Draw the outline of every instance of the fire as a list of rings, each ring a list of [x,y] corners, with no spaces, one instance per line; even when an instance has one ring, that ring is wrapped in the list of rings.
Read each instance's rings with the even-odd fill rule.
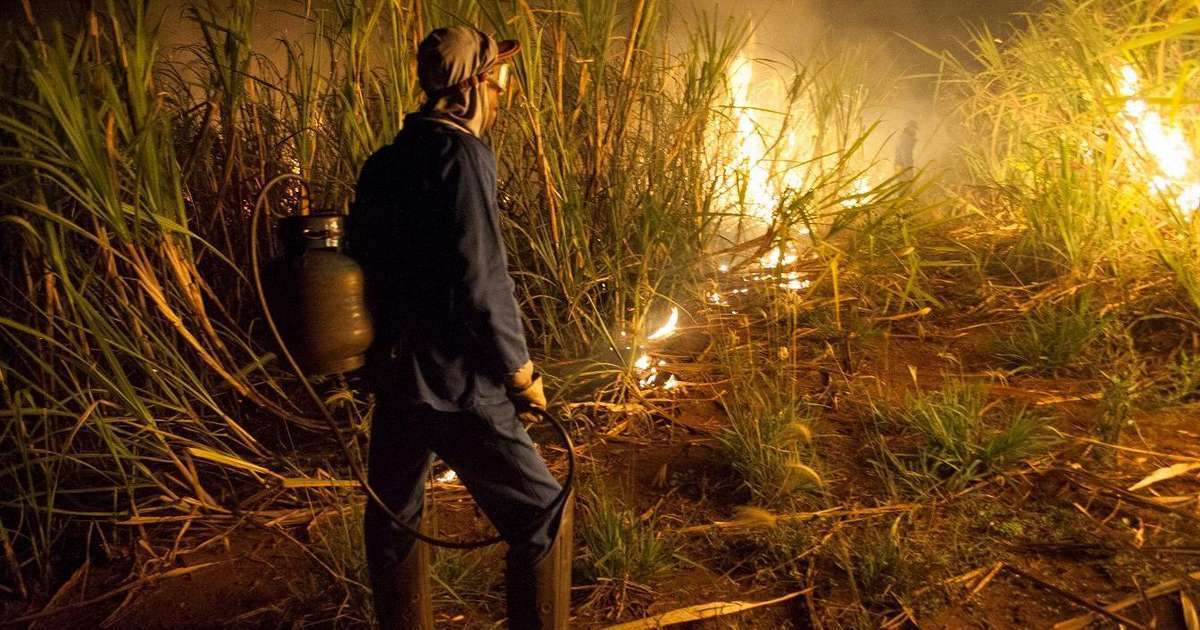
[[[667,321],[658,329],[646,338],[651,341],[663,339],[668,337],[675,333],[679,317],[678,308],[673,307]]]
[[[666,362],[660,359],[656,361],[647,353],[642,353],[633,363],[633,367],[636,371],[638,386],[643,389],[648,389],[657,386],[664,375],[658,369],[665,366]],[[679,312],[677,307],[673,307],[666,322],[647,337],[647,341],[654,341],[668,338],[676,332],[679,318]],[[663,385],[665,389],[673,389],[677,384],[673,376],[666,373],[667,379]]]
[[[721,201],[724,206],[737,209],[740,216],[765,224],[773,223],[788,188],[803,188],[804,179],[795,165],[805,162],[803,155],[813,150],[802,140],[800,130],[811,126],[796,104],[782,95],[788,88],[778,79],[755,76],[755,62],[746,53],[739,53],[728,68],[727,82],[729,89],[733,139],[732,151],[719,157],[724,163],[723,180],[727,188]],[[722,138],[717,144],[727,144],[726,139]]]
[[[811,280],[801,278],[799,273],[794,274],[789,274],[787,281],[779,284],[779,287],[786,290],[799,291],[807,289],[812,285]]]
[[[849,196],[841,201],[842,207],[853,208],[863,206],[871,200],[868,198],[871,188],[870,180],[865,176],[859,176],[852,181]]]
[[[769,165],[767,161],[767,147],[762,134],[762,126],[756,116],[757,110],[752,102],[752,88],[754,76],[752,61],[740,53],[730,67],[729,86],[736,123],[738,151],[727,167],[727,174],[730,179],[739,183],[740,200],[746,214],[764,222],[771,222],[779,203],[779,196],[771,180]]]
[[[1126,98],[1123,109],[1124,127],[1137,140],[1152,159],[1158,172],[1149,176],[1148,190],[1154,194],[1173,195],[1174,204],[1189,217],[1200,204],[1200,181],[1189,180],[1195,155],[1181,128],[1166,122],[1160,113],[1152,109],[1144,99],[1138,97],[1141,87],[1140,77],[1133,66],[1127,65],[1121,68],[1121,78],[1118,88],[1121,95]]]
[[[643,354],[635,361],[634,366],[638,371],[638,386],[643,389],[647,389],[655,387],[661,379],[662,374],[658,370],[666,365],[665,361],[660,359],[655,363],[648,354]],[[670,390],[676,388],[679,384],[678,379],[672,374],[666,374],[667,378],[661,385],[664,390]]]
[[[800,190],[807,186],[805,171],[818,161],[813,158],[821,153],[816,138],[821,135],[815,128],[818,123],[798,103],[780,95],[788,89],[776,78],[755,76],[755,62],[744,52],[738,54],[729,67],[727,79],[732,117],[734,151],[720,157],[724,162],[724,179],[728,187],[722,201],[727,207],[740,208],[740,215],[766,223],[773,222],[788,190]],[[848,193],[840,203],[847,208],[858,207],[870,202],[871,180],[866,173],[850,182]]]
[[[639,378],[639,387],[645,389],[649,388],[653,386],[658,377],[658,372],[656,367],[651,367],[648,371],[644,371]]]
[[[760,263],[764,268],[771,269],[792,264],[797,261],[797,256],[793,253],[785,251],[783,247],[776,247],[769,251],[760,259]]]

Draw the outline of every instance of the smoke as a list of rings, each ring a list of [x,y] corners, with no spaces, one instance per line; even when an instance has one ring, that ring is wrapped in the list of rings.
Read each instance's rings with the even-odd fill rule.
[[[865,64],[864,82],[883,93],[881,110],[873,113],[881,121],[876,148],[886,160],[892,156],[888,145],[910,120],[919,125],[916,159],[918,165],[934,163],[957,143],[948,117],[936,100],[939,60],[929,52],[950,51],[964,57],[963,42],[983,27],[1002,40],[1023,23],[1022,14],[1034,12],[1042,0],[737,0],[691,0],[675,3],[678,19],[688,22],[701,12],[717,16],[747,17],[756,24],[750,54],[766,58],[810,59],[816,56],[860,55]]]
[[[876,148],[885,159],[892,156],[886,141],[912,120],[918,123],[917,164],[928,164],[956,143],[953,129],[935,99],[939,66],[936,57],[921,49],[963,51],[960,44],[983,25],[1002,40],[1023,21],[1020,14],[1034,11],[1043,0],[674,0],[666,4],[674,13],[676,24],[693,23],[701,13],[722,17],[749,18],[756,25],[750,55],[765,58],[805,60],[817,54],[836,57],[852,51],[866,62],[865,84],[885,91],[881,109],[874,113],[881,122]],[[324,0],[260,0],[256,3],[255,48],[277,64],[283,62],[279,40],[294,40],[311,28],[299,14]],[[162,33],[167,53],[176,55],[175,45],[199,41],[199,31],[191,20],[182,19],[187,0],[151,0],[150,14],[162,18]],[[32,4],[38,17],[53,15],[66,17],[86,11],[87,3],[71,0],[40,0]],[[25,19],[20,0],[0,0],[0,13],[8,16],[1,21]]]

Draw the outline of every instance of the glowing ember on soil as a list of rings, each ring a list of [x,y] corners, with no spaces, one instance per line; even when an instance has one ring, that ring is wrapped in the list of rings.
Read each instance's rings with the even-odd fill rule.
[[[642,389],[649,389],[658,386],[663,374],[659,373],[659,368],[666,366],[666,361],[661,359],[653,360],[649,354],[642,354],[634,363],[634,367],[638,372],[638,387]],[[662,382],[661,387],[665,390],[673,389],[678,385],[678,381],[674,375],[666,374],[666,380]]]
[[[648,388],[653,386],[658,376],[657,367],[652,367],[647,370],[643,370],[638,383],[640,388]]]

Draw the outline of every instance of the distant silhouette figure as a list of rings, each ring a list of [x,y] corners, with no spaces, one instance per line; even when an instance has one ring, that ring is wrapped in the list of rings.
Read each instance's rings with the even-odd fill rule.
[[[915,165],[914,154],[917,138],[916,134],[918,127],[918,123],[914,120],[910,120],[906,124],[897,141],[894,160],[896,166],[897,172],[902,173],[913,170]]]

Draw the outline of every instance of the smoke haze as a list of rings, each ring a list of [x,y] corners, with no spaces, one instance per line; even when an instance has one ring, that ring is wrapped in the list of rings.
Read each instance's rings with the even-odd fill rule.
[[[1003,40],[1024,23],[1023,15],[1035,11],[1042,0],[738,0],[688,0],[673,4],[681,21],[692,21],[699,12],[721,16],[748,17],[756,24],[750,54],[764,58],[785,57],[803,60],[820,51],[827,55],[858,54],[866,61],[866,81],[877,89],[886,89],[882,110],[874,113],[882,123],[875,148],[883,158],[891,158],[885,142],[911,119],[919,123],[917,162],[925,165],[955,145],[954,132],[935,101],[939,61],[922,47],[937,52],[966,53],[961,45],[984,26],[998,39]]]
[[[828,55],[855,53],[866,59],[866,81],[876,87],[887,86],[882,110],[874,113],[882,122],[880,143],[914,119],[920,126],[917,161],[925,164],[955,142],[935,102],[937,59],[921,49],[962,51],[960,45],[973,31],[985,26],[1001,41],[1023,21],[1020,14],[1035,11],[1040,0],[676,0],[662,3],[674,16],[676,25],[694,23],[700,14],[751,19],[756,26],[749,54],[756,57],[806,59],[819,50]],[[309,27],[294,14],[305,12],[304,0],[264,0],[256,3],[255,49],[274,57],[282,52],[276,40],[299,38]],[[152,14],[163,16],[163,33],[169,45],[196,41],[199,33],[192,22],[181,19],[186,0],[153,0],[150,4]],[[84,11],[90,3],[73,0],[43,0],[31,3],[37,16],[66,16]],[[20,0],[0,0],[1,21],[25,18]],[[888,148],[882,144],[875,148],[888,156]],[[632,7],[635,0],[621,0]],[[320,6],[322,0],[315,0],[310,4]]]

